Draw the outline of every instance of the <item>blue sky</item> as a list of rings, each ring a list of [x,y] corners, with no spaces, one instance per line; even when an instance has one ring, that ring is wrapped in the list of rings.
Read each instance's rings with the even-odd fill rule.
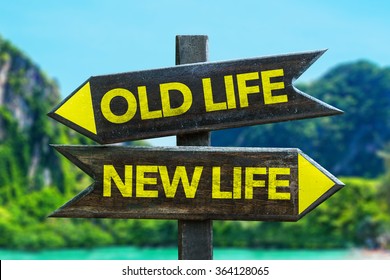
[[[45,1],[17,0],[7,1],[1,0],[0,8],[0,35],[14,43],[36,62],[48,76],[57,79],[64,98],[91,76],[172,66],[175,62],[175,35],[209,35],[209,61],[217,61],[324,49],[329,50],[303,74],[299,81],[307,82],[318,78],[331,68],[338,64],[363,59],[367,59],[381,66],[390,66],[390,1],[383,0],[359,1],[332,0],[322,1],[294,0],[265,1],[257,0],[189,0],[185,1],[175,0],[158,1],[92,0]]]

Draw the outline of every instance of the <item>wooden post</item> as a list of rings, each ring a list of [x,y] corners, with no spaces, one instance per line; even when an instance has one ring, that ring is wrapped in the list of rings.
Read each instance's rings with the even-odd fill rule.
[[[212,220],[199,221],[179,220],[178,223],[178,256],[180,260],[211,260],[213,257],[213,237]],[[176,36],[176,65],[200,62],[204,62],[208,60],[208,36],[197,35],[199,36]],[[196,133],[177,135],[177,146],[210,146],[210,132],[200,132]]]

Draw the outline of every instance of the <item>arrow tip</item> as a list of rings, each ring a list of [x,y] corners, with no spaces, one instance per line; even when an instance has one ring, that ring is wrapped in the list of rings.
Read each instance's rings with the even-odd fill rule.
[[[55,114],[56,115],[96,135],[97,133],[92,101],[90,86],[90,82],[87,82],[78,89],[69,97],[55,109],[48,115],[55,118]]]
[[[73,218],[77,217],[81,218],[86,217],[93,217],[93,213],[88,212],[88,207],[83,207],[78,206],[78,202],[79,203],[87,196],[91,194],[94,190],[95,183],[93,183],[93,184],[81,192],[69,201],[49,215],[48,214],[48,218],[59,217],[59,218],[64,217],[73,217]]]
[[[298,153],[298,189],[299,187],[298,196],[298,212],[299,216],[311,206],[316,206],[322,202],[328,197],[339,189],[344,186],[344,184],[320,166],[314,162],[308,159],[304,156]],[[332,189],[335,188],[333,192],[329,193],[328,191]]]

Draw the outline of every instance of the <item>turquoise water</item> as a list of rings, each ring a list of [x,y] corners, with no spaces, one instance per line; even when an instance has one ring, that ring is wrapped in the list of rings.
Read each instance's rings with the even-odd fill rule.
[[[127,247],[109,247],[107,248],[85,249],[44,250],[46,251],[30,252],[26,251],[0,250],[0,259],[5,260],[177,260],[177,248],[149,248]],[[356,252],[349,250],[279,250],[257,249],[223,249],[215,248],[213,252],[215,260],[333,260],[356,259]]]

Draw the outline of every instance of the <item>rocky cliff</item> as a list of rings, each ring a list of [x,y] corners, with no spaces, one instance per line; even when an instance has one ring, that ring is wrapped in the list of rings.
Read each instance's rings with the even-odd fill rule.
[[[67,162],[62,159],[49,147],[49,143],[76,143],[83,140],[79,135],[71,135],[69,131],[48,118],[45,114],[61,100],[57,84],[46,76],[30,59],[10,43],[0,37],[0,203],[6,202],[27,192],[44,188],[50,186],[54,183],[64,193],[68,191],[70,181],[75,180],[75,175],[79,172],[64,175],[64,168],[72,168]]]

